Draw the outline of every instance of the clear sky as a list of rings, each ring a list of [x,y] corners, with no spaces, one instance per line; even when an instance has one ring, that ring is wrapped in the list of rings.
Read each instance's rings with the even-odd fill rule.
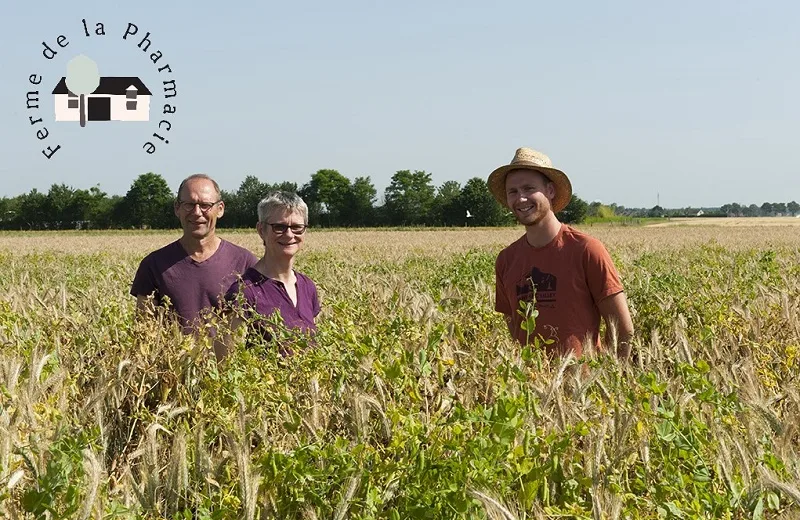
[[[643,2],[427,1],[377,2],[373,1],[237,2],[41,0],[34,3],[6,0],[0,8],[0,138],[2,195],[11,196],[63,182],[75,188],[99,187],[110,194],[124,194],[137,175],[150,171],[161,174],[174,190],[187,174],[209,172],[226,190],[235,190],[248,173],[268,182],[291,180],[302,186],[317,169],[333,168],[350,178],[369,174],[380,194],[398,169],[427,170],[436,184],[487,176],[493,168],[509,162],[516,148],[524,145],[543,151],[570,176],[575,192],[584,199],[644,208],[660,203],[667,207],[800,201],[800,157],[796,143],[800,118],[800,4],[793,2]],[[83,128],[72,122],[55,122],[52,91],[73,56],[84,53],[98,63],[100,75],[138,76],[154,93],[150,122],[90,122]],[[156,139],[156,152],[149,156],[142,148],[156,130],[165,100],[161,81],[175,79],[177,88],[167,145]],[[30,74],[42,75],[39,111],[26,108]],[[160,73],[148,56],[158,49],[174,74]],[[148,30],[152,44],[147,54],[136,46]],[[42,40],[59,52],[53,60],[44,59]],[[138,34],[122,40],[129,22],[138,26]],[[63,147],[47,160],[41,150],[59,144]],[[106,36],[94,35],[95,23],[103,22]],[[42,142],[36,136],[43,125],[51,134]],[[68,47],[59,48],[56,39],[65,34]],[[84,36],[84,17],[93,36]],[[30,125],[30,115],[45,121]]]

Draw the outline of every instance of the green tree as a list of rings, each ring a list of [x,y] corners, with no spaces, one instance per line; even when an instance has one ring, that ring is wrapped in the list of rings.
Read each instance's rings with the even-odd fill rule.
[[[508,223],[507,212],[504,207],[499,204],[489,190],[485,179],[478,177],[473,177],[467,181],[461,191],[459,199],[460,205],[463,211],[462,220],[466,225],[473,226],[500,226]],[[467,211],[471,216],[467,218]]]
[[[220,221],[228,220],[227,225],[233,227],[250,227],[254,228],[258,219],[258,214],[257,210],[259,202],[273,190],[270,184],[260,181],[255,175],[247,175],[240,185],[235,195],[231,197],[230,203],[226,201],[226,213]],[[228,214],[229,209],[233,211]]]
[[[163,228],[175,226],[175,216],[173,210],[174,197],[165,179],[159,174],[149,172],[139,176],[133,183],[122,201],[121,208],[124,215],[124,224],[136,227]]]
[[[391,179],[390,185],[386,188],[384,197],[387,215],[392,225],[421,225],[429,223],[435,197],[435,188],[431,181],[431,174],[424,171],[401,170],[396,172]]]
[[[743,215],[747,217],[755,217],[759,216],[760,212],[760,211],[759,207],[755,204],[751,204],[748,206],[744,206],[743,209]]]
[[[321,169],[311,176],[311,180],[301,188],[300,195],[306,203],[309,209],[309,219],[321,226],[340,226],[344,224],[345,215],[348,211],[347,205],[351,197],[351,181],[336,170],[330,169]]]
[[[123,203],[124,197],[117,195],[109,197],[103,192],[101,197],[97,196],[93,196],[89,210],[88,219],[92,228],[97,229],[109,229],[113,227],[119,227],[120,223],[115,220],[116,208]],[[97,188],[90,188],[90,193]]]
[[[283,191],[291,193],[297,193],[299,192],[297,184],[293,182],[287,181],[283,181],[272,186],[272,189],[278,191]]]
[[[434,224],[439,225],[452,226],[464,224],[465,211],[462,207],[460,197],[462,189],[460,183],[451,180],[444,183],[438,188],[433,205],[433,216],[432,220]]]
[[[0,221],[2,229],[15,229],[19,227],[19,217],[20,197],[11,197],[13,198],[3,197],[0,201]]]
[[[799,205],[796,201],[792,201],[788,203],[787,204],[787,209],[789,213],[793,216],[799,215],[800,211],[800,203]]]
[[[556,215],[559,221],[568,224],[579,224],[585,221],[588,211],[589,205],[582,199],[573,193],[566,207]]]
[[[16,222],[20,229],[41,229],[45,227],[45,207],[47,196],[36,189],[32,189],[29,193],[21,195],[19,197],[17,218]]]
[[[376,200],[377,192],[369,176],[362,176],[355,179],[351,185],[347,199],[343,211],[343,224],[354,226],[370,226],[375,225],[375,215],[374,204]]]
[[[80,210],[75,203],[74,199],[75,191],[64,183],[51,185],[43,205],[43,219],[48,223],[48,227],[55,229],[62,229],[73,227],[75,221],[82,220],[82,215],[79,215]]]
[[[233,228],[244,227],[243,218],[239,218],[242,212],[243,205],[239,203],[237,191],[228,191],[221,189],[220,199],[224,202],[225,211],[224,212],[224,217],[218,220],[216,224],[216,228]]]
[[[588,205],[586,215],[590,217],[603,218],[609,218],[615,216],[615,209],[611,206],[605,205],[598,201],[594,201]]]

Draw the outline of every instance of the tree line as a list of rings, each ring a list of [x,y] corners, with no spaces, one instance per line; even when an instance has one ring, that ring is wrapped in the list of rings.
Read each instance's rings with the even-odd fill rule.
[[[667,209],[657,205],[651,208],[626,208],[621,206],[611,205],[612,214],[634,217],[777,217],[796,216],[800,215],[800,205],[795,201],[789,202],[765,202],[760,205],[752,204],[729,203],[718,207],[691,207]],[[590,205],[589,214],[592,215],[592,205]]]
[[[454,226],[497,226],[516,225],[513,215],[496,201],[488,190],[485,178],[473,177],[462,184],[452,180],[435,187],[430,172],[403,170],[394,173],[379,205],[376,188],[368,175],[350,179],[334,169],[322,169],[313,174],[308,182],[301,185],[288,181],[270,184],[248,174],[236,190],[221,190],[226,209],[224,217],[217,222],[219,228],[253,228],[257,219],[257,204],[269,191],[280,190],[298,193],[308,204],[310,224],[315,227]],[[125,195],[109,195],[96,186],[86,189],[75,189],[65,184],[53,184],[46,194],[35,189],[25,194],[0,199],[0,229],[34,230],[53,229],[129,229],[136,228],[171,229],[179,226],[173,210],[176,195],[161,175],[149,171],[136,178]],[[587,203],[574,193],[569,205],[557,215],[561,222],[580,224],[588,218],[707,216],[782,216],[800,214],[800,206],[794,201],[787,203],[764,203],[760,206],[731,203],[718,208],[697,208],[665,209],[658,206],[650,208],[627,208],[615,204]]]
[[[477,177],[469,179],[463,186],[455,181],[448,181],[436,187],[429,172],[405,170],[397,171],[383,194],[383,203],[378,205],[377,190],[368,175],[351,179],[332,169],[322,169],[313,174],[308,182],[302,185],[287,181],[273,184],[261,181],[255,176],[248,174],[236,190],[222,190],[222,198],[225,202],[225,215],[217,222],[219,228],[253,228],[257,219],[257,203],[273,189],[298,193],[308,205],[310,224],[315,227],[447,226],[502,226],[515,224],[512,214],[498,203],[489,192],[485,180]],[[160,173],[147,172],[136,178],[125,195],[109,195],[96,186],[89,189],[75,189],[63,183],[52,185],[46,194],[35,189],[25,194],[0,199],[0,228],[28,230],[59,229],[128,229],[135,228],[170,229],[180,226],[172,210],[176,196]],[[567,221],[579,223],[585,215],[586,203],[574,195],[573,204],[558,215]]]

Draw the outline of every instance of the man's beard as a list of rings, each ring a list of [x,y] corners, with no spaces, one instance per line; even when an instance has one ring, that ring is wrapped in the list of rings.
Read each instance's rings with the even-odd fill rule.
[[[549,205],[546,203],[542,203],[536,202],[533,211],[524,215],[520,215],[516,210],[513,213],[515,218],[521,225],[528,226],[534,226],[543,220],[548,215]]]

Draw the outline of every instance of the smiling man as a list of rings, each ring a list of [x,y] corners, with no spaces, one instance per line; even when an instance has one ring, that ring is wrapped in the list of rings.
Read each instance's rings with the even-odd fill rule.
[[[149,296],[154,295],[155,305],[165,305],[167,297],[184,333],[191,333],[203,325],[202,314],[204,310],[217,307],[225,291],[239,276],[258,261],[257,257],[249,250],[222,239],[216,235],[216,221],[223,216],[225,207],[218,184],[206,174],[196,174],[188,177],[181,183],[174,206],[174,211],[180,222],[184,232],[181,238],[147,255],[140,264],[132,284],[130,294],[137,297],[137,309],[140,313],[146,310]]]
[[[519,314],[520,302],[535,301],[534,306],[539,312],[530,341],[536,336],[554,340],[547,348],[549,354],[564,355],[571,352],[577,357],[581,356],[587,343],[602,351],[614,346],[620,358],[627,359],[630,355],[630,340],[633,334],[633,327],[623,286],[610,256],[601,241],[558,221],[556,214],[566,207],[572,196],[571,182],[563,172],[553,167],[549,158],[544,154],[528,148],[519,148],[510,164],[499,167],[488,177],[488,186],[496,200],[511,211],[518,222],[527,228],[524,235],[500,252],[495,264],[496,284],[495,310],[505,315],[512,336],[524,345],[528,339],[528,333],[522,328],[523,316]],[[606,322],[606,340],[601,343],[599,335],[601,317]],[[615,343],[610,332],[612,323],[617,334]]]

